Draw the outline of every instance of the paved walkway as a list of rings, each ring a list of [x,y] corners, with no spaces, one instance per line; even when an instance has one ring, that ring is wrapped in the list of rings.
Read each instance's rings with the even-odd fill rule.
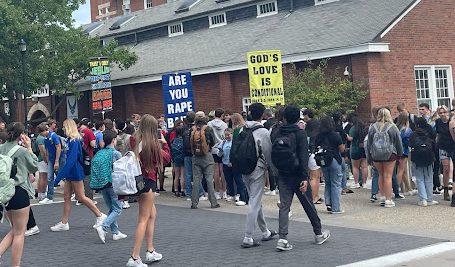
[[[164,256],[163,261],[152,265],[167,266],[274,266],[285,264],[289,266],[337,266],[442,242],[444,240],[404,235],[332,226],[327,227],[332,231],[332,237],[322,246],[313,245],[313,234],[308,223],[293,221],[290,225],[289,241],[295,246],[291,252],[275,252],[276,240],[264,243],[260,247],[249,249],[239,248],[243,237],[244,216],[225,212],[221,209],[213,210],[203,208],[205,203],[201,203],[200,209],[192,210],[188,208],[158,205],[158,217],[156,228],[155,246]],[[27,238],[22,266],[38,267],[49,266],[124,266],[131,252],[137,213],[137,204],[132,204],[131,208],[124,211],[119,222],[121,231],[129,235],[127,239],[113,242],[108,235],[106,244],[102,244],[93,228],[94,216],[83,206],[73,206],[70,222],[70,231],[54,233],[48,228],[59,220],[63,208],[62,204],[33,206],[41,234]],[[277,219],[269,217],[268,222],[271,229],[277,229]],[[8,266],[10,255],[8,251],[2,258],[3,266]],[[0,228],[0,235],[4,235],[8,228],[4,223]],[[101,209],[106,208],[100,203]]]

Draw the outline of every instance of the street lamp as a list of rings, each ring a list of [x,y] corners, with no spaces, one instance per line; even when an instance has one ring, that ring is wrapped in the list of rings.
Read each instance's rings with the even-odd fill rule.
[[[21,54],[22,64],[22,89],[23,93],[24,117],[24,124],[26,124],[27,120],[27,108],[26,89],[26,61],[25,63],[26,58],[25,58],[27,47],[26,42],[22,39],[21,39],[18,45],[19,45],[19,50]]]

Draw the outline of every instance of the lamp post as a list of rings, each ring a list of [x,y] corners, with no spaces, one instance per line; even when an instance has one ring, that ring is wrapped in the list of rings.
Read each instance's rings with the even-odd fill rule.
[[[26,89],[26,61],[25,63],[26,57],[25,58],[27,47],[26,43],[22,38],[19,43],[19,50],[21,54],[22,64],[22,90],[23,94],[24,116],[24,124],[26,124],[27,120],[27,108]]]

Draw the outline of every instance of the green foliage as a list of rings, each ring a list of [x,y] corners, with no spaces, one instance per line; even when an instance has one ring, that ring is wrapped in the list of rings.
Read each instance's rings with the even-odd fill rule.
[[[338,110],[354,111],[366,96],[368,92],[363,83],[354,83],[350,81],[349,77],[345,77],[338,70],[333,74],[329,74],[327,70],[328,64],[328,60],[322,60],[318,66],[313,66],[310,62],[310,67],[298,71],[294,64],[284,70],[284,78],[285,98],[286,104],[293,104],[303,108],[309,108],[319,114],[332,114]]]
[[[78,81],[86,78],[89,74],[89,66],[88,61],[90,57],[107,56],[113,64],[122,69],[130,68],[137,60],[137,56],[124,47],[118,47],[116,42],[112,42],[105,46],[101,46],[99,38],[95,37],[91,38],[80,28],[73,28],[72,23],[72,14],[86,0],[0,0],[0,96],[5,96],[12,100],[14,96],[22,93],[22,75],[21,54],[17,45],[22,38],[27,42],[26,60],[27,78],[27,95],[30,95],[32,91],[47,84],[58,96],[70,92],[78,92],[74,84]]]

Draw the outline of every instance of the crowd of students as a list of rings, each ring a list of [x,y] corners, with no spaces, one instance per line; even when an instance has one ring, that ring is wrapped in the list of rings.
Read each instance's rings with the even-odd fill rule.
[[[453,159],[455,155],[455,120],[448,108],[440,105],[434,114],[426,102],[419,105],[420,116],[410,114],[401,103],[397,106],[398,116],[394,121],[389,107],[373,107],[370,125],[355,113],[347,114],[341,112],[317,117],[311,110],[290,105],[271,109],[254,102],[247,113],[235,113],[219,108],[206,115],[203,111],[188,113],[184,121],[175,121],[173,129],[167,129],[164,117],[134,114],[129,121],[107,119],[93,124],[86,120],[66,119],[59,130],[55,119],[38,125],[34,134],[28,136],[22,123],[12,123],[0,132],[0,154],[16,159],[18,168],[13,177],[15,181],[15,193],[6,206],[7,216],[12,223],[12,229],[0,243],[0,255],[12,247],[12,266],[19,266],[25,236],[37,234],[39,230],[30,208],[30,201],[35,195],[30,174],[38,173],[37,196],[41,204],[53,203],[54,187],[64,180],[64,198],[63,213],[59,222],[50,229],[55,232],[68,231],[72,200],[84,205],[95,215],[95,229],[100,240],[105,244],[107,231],[111,231],[113,240],[125,239],[127,235],[120,232],[117,220],[123,209],[131,207],[128,200],[133,199],[139,203],[139,212],[134,245],[126,266],[142,266],[162,259],[162,255],[154,250],[153,237],[156,216],[155,197],[164,191],[165,167],[172,166],[172,191],[176,197],[186,198],[191,204],[191,209],[197,209],[200,201],[210,200],[210,208],[219,208],[221,199],[232,201],[238,206],[248,205],[244,236],[241,247],[250,248],[261,244],[252,238],[257,223],[262,234],[262,241],[268,241],[278,236],[276,249],[285,251],[293,248],[287,239],[289,218],[293,196],[297,196],[312,225],[316,244],[323,244],[330,236],[330,232],[323,229],[315,205],[324,203],[329,214],[342,214],[341,196],[366,186],[368,176],[372,179],[371,200],[387,208],[396,207],[394,200],[418,193],[418,206],[437,205],[432,195],[441,193],[455,208],[455,194],[450,192],[453,176]],[[139,160],[145,185],[135,196],[117,196],[112,188],[112,164],[126,155],[128,151],[133,151]],[[268,228],[262,209],[262,196],[279,194],[279,228],[277,232]],[[107,215],[98,209],[93,198],[93,187],[102,195],[108,209]],[[147,241],[145,263],[141,261],[140,252],[144,237]],[[323,197],[319,196],[319,187],[323,180],[325,185]],[[348,187],[349,172],[355,181]]]

